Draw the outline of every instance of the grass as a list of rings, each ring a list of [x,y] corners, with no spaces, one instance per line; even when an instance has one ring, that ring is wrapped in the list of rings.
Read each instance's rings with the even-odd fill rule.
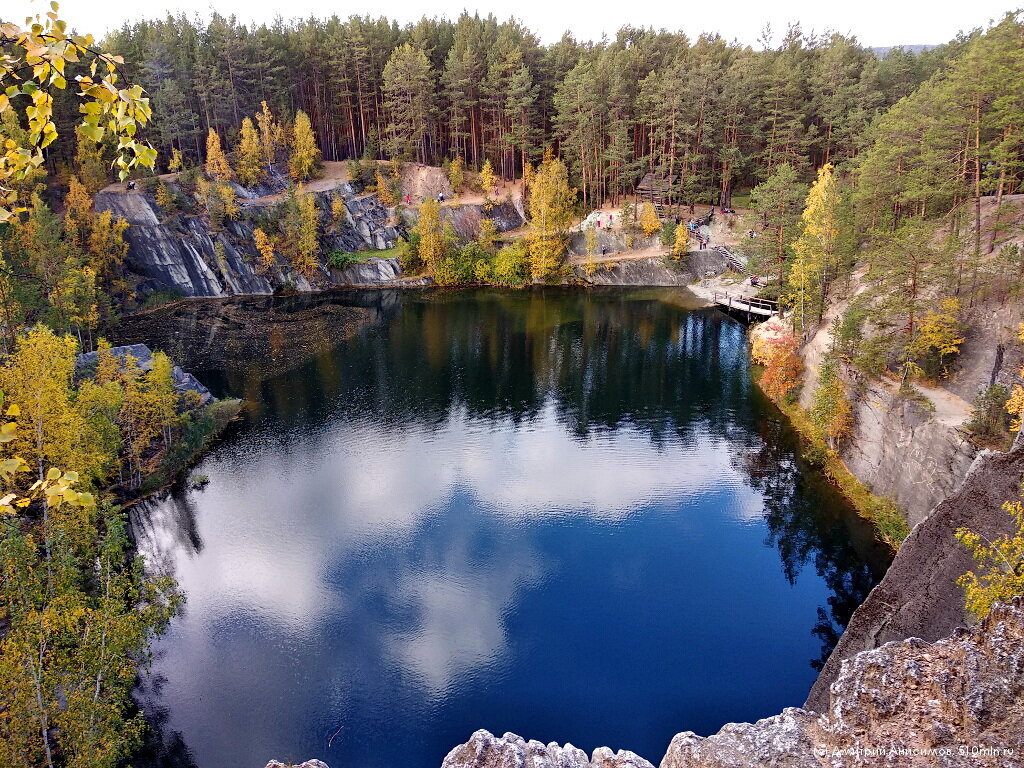
[[[811,421],[808,413],[795,402],[784,401],[777,405],[797,431],[807,448],[806,452],[819,461],[825,474],[854,507],[859,515],[872,523],[880,539],[895,552],[909,533],[909,527],[892,499],[877,496],[848,469],[836,450],[831,449],[820,437]],[[755,381],[759,381],[761,368],[755,367]]]
[[[151,310],[180,300],[184,297],[180,292],[171,289],[154,292],[148,295],[142,303],[140,307],[141,311]]]
[[[349,266],[367,261],[371,258],[391,259],[398,256],[398,248],[397,246],[382,250],[363,250],[355,252],[349,252],[337,250],[331,252],[328,257],[328,265],[337,269],[343,269]]]

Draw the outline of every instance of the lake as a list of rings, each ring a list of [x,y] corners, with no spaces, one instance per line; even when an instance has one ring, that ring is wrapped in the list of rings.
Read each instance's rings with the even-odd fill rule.
[[[385,291],[214,302],[189,302],[129,320],[117,338],[162,347],[219,395],[245,398],[244,416],[193,471],[209,478],[204,488],[182,487],[132,509],[134,537],[151,570],[176,575],[188,602],[155,647],[155,663],[136,694],[158,732],[136,765],[260,768],[269,760],[323,759],[332,768],[438,768],[445,754],[479,728],[593,748],[631,749],[657,764],[675,732],[709,734],[730,721],[749,721],[801,704],[844,624],[885,570],[886,556],[867,527],[816,470],[803,463],[794,433],[753,383],[745,327],[715,310],[699,309],[683,290]]]

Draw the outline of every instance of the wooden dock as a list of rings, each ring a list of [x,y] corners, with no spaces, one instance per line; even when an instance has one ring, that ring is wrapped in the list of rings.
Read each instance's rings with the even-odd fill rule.
[[[724,309],[767,318],[779,313],[778,303],[772,300],[741,296],[716,291],[713,295],[713,301]]]

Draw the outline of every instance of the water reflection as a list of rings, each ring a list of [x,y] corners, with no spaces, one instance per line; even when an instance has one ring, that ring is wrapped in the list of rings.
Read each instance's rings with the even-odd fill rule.
[[[200,467],[212,480],[202,492],[182,491],[137,509],[134,533],[150,567],[175,573],[190,596],[188,606],[159,647],[153,675],[139,697],[159,721],[164,744],[150,749],[149,764],[172,765],[185,756],[201,768],[317,756],[332,764],[437,766],[447,750],[479,727],[595,747],[629,748],[656,760],[677,730],[713,731],[728,720],[756,718],[801,701],[814,675],[811,667],[873,583],[871,539],[827,485],[799,463],[792,436],[750,384],[743,329],[721,315],[678,306],[678,294],[480,292],[476,293],[374,294],[192,305],[134,324],[131,332],[156,337],[221,391],[250,399],[249,418]]]

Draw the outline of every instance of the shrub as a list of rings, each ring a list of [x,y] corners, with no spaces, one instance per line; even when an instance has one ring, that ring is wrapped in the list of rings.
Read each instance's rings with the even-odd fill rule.
[[[485,259],[479,259],[476,263],[474,270],[474,277],[476,282],[483,283],[487,283],[491,281],[492,275],[492,268],[490,262]]]
[[[673,246],[675,242],[677,225],[671,222],[666,222],[661,226],[660,235],[660,240],[663,246]]]
[[[337,250],[333,250],[329,255],[327,260],[330,267],[337,269],[343,269],[354,264],[361,262],[363,258],[362,254],[348,252]]]
[[[420,237],[418,233],[414,232],[410,232],[407,238],[399,238],[396,248],[398,261],[404,272],[414,272],[422,267],[422,262],[419,256],[419,245]]]
[[[528,279],[529,271],[529,254],[525,243],[521,240],[517,240],[512,243],[500,249],[495,257],[493,265],[493,281],[498,285],[517,288],[525,285]]]
[[[997,384],[986,389],[976,398],[971,418],[965,425],[977,441],[983,445],[998,448],[1007,448],[1010,441],[1010,428],[1011,416],[1006,407],[1011,392],[1004,386]]]
[[[1007,502],[1002,506],[1012,519],[1012,531],[992,541],[965,528],[958,529],[956,533],[957,538],[971,554],[979,567],[980,574],[973,571],[966,573],[959,578],[957,583],[965,591],[965,606],[977,619],[986,616],[995,602],[1006,602],[1015,596],[1024,594],[1024,503],[1020,500]]]

